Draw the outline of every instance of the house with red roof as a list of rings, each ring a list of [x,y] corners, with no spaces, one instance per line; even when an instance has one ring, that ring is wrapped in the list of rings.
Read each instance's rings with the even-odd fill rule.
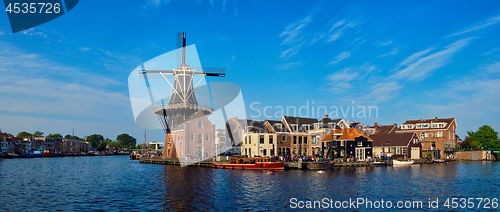
[[[359,160],[365,160],[368,156],[372,156],[372,144],[373,140],[371,138],[360,131],[354,128],[346,128],[344,129],[339,129],[331,131],[323,140],[326,145],[326,152],[325,156],[333,158],[346,158],[353,157]]]

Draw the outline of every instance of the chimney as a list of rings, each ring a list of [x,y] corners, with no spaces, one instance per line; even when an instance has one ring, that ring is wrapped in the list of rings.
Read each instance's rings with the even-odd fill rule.
[[[435,121],[439,120],[438,119],[437,114],[435,117]]]
[[[328,118],[328,114],[326,114],[325,113],[324,118]]]
[[[378,130],[379,127],[377,122],[375,122],[374,125],[375,130]]]

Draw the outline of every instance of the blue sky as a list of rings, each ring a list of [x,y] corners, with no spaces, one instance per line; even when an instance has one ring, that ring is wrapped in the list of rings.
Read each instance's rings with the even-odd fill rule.
[[[457,1],[453,2],[413,1],[354,1],[350,2],[330,1],[154,1],[82,1],[70,12],[50,22],[26,31],[12,34],[6,12],[0,14],[0,129],[13,134],[23,131],[69,134],[73,128],[76,135],[81,136],[97,133],[113,139],[120,133],[127,132],[142,141],[143,130],[135,125],[128,95],[127,79],[130,72],[143,62],[175,49],[175,32],[187,31],[187,44],[195,44],[203,66],[226,68],[227,78],[207,80],[237,83],[241,87],[249,118],[258,114],[248,106],[254,102],[260,102],[254,108],[262,111],[265,106],[270,106],[269,114],[275,114],[277,106],[303,106],[307,104],[317,106],[378,106],[378,117],[362,118],[347,116],[346,120],[360,121],[366,124],[402,124],[405,120],[437,117],[455,117],[458,123],[457,134],[463,138],[468,130],[476,130],[480,125],[489,124],[499,131],[500,99],[498,93],[500,86],[500,1]],[[163,140],[163,132],[152,132],[148,140]]]

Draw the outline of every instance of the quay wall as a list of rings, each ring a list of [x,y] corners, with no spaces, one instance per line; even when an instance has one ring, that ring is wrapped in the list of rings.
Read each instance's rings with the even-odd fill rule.
[[[457,160],[477,161],[490,160],[498,160],[498,155],[496,154],[491,154],[491,151],[487,150],[483,151],[463,151],[457,152],[455,153]]]

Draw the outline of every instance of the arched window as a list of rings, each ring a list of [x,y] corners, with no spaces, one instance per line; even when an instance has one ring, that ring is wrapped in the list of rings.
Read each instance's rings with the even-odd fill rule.
[[[206,140],[209,141],[210,139],[210,138],[209,134],[206,134]]]
[[[191,140],[194,140],[194,133],[192,133],[191,136]]]
[[[202,123],[203,122],[199,121],[198,126],[200,128],[202,128]]]
[[[202,143],[202,136],[200,133],[198,136],[198,143]]]

